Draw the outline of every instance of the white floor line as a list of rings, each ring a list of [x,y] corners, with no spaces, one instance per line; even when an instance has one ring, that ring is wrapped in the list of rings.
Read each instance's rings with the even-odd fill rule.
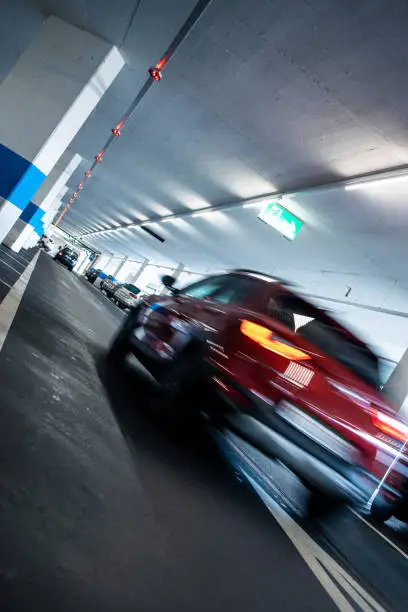
[[[18,274],[21,274],[22,270],[18,270],[8,263],[2,259],[0,257],[0,262],[8,267],[14,271]]]
[[[1,283],[6,286],[10,288],[13,286],[11,285],[10,284],[6,282],[1,279],[0,278],[0,283]]]
[[[15,261],[20,265],[23,267],[29,263],[27,260],[24,260],[24,263],[22,262],[20,258],[17,258],[11,255],[5,251],[1,249],[0,254],[0,255],[4,255]]]
[[[375,600],[373,596],[369,593],[338,563],[311,538],[289,514],[270,496],[242,469],[245,476],[251,484],[300,555],[341,612],[354,612],[358,610],[365,612],[386,612],[385,608]]]
[[[9,292],[0,305],[0,352],[2,349],[6,338],[15,316],[35,266],[39,257],[39,253],[37,253],[24,272],[11,288]]]
[[[408,560],[408,554],[398,547],[395,543],[379,530],[368,521],[356,511],[350,507],[350,511],[356,516],[367,526],[371,529],[385,541],[393,548],[403,557]]]

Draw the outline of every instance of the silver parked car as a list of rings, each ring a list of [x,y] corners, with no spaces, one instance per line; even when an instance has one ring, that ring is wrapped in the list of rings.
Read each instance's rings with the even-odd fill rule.
[[[115,280],[111,277],[106,277],[101,281],[100,286],[102,292],[105,292],[108,297],[113,297],[115,291],[118,287],[118,284],[116,280]]]
[[[139,288],[132,284],[126,283],[122,285],[118,285],[115,289],[113,296],[114,301],[122,308],[131,308],[138,305],[141,299],[141,293]]]

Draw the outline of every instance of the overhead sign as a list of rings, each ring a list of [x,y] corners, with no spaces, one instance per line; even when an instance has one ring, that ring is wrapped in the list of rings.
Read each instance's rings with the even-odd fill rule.
[[[260,220],[273,227],[284,236],[290,240],[294,240],[303,225],[302,221],[291,213],[277,202],[272,202],[265,206],[258,216]]]

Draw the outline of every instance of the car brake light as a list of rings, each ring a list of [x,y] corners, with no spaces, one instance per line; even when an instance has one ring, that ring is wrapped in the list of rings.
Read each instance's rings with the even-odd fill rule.
[[[133,298],[137,298],[137,294],[133,293],[130,293],[130,296]]]
[[[272,330],[247,320],[242,320],[240,328],[242,334],[246,336],[264,348],[279,355],[295,361],[310,360],[310,355],[295,347],[276,335]]]
[[[383,413],[377,410],[373,410],[371,416],[374,426],[380,430],[384,433],[404,443],[408,440],[408,426],[398,420]]]

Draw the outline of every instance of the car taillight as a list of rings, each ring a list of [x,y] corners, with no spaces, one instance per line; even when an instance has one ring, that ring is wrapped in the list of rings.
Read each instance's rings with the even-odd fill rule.
[[[242,320],[240,328],[241,333],[266,349],[279,355],[291,360],[296,361],[310,360],[312,358],[308,354],[297,348],[275,334],[272,330],[247,320]]]
[[[408,440],[408,426],[396,419],[386,414],[374,409],[371,414],[372,421],[375,427],[387,435],[404,443]]]
[[[130,296],[133,298],[137,298],[137,294],[133,293],[130,293]]]

